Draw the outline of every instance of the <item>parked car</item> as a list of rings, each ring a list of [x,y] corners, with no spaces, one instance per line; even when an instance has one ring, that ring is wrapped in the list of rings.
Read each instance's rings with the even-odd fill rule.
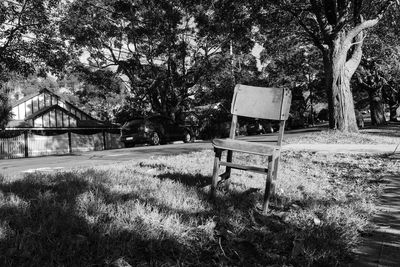
[[[274,122],[267,120],[261,120],[255,119],[257,120],[250,121],[246,126],[248,136],[249,135],[255,135],[259,134],[272,133],[275,131],[279,130],[279,122]]]
[[[169,142],[182,140],[186,143],[195,141],[196,135],[196,125],[189,125],[184,122],[179,123],[165,116],[158,115],[155,116],[133,120],[126,123],[122,126],[121,131],[120,141],[124,143],[126,147],[131,147],[136,144],[145,143],[152,145],[157,145]]]

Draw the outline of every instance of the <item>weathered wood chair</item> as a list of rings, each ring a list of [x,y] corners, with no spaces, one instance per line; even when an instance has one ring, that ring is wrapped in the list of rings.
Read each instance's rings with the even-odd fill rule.
[[[229,138],[225,139],[214,139],[212,142],[214,148],[215,154],[211,191],[211,197],[215,198],[220,175],[221,182],[231,177],[231,168],[242,170],[251,171],[267,175],[263,205],[263,213],[267,214],[270,195],[274,193],[274,184],[277,177],[277,172],[279,163],[282,139],[284,133],[285,121],[289,116],[289,112],[291,101],[291,91],[287,89],[277,88],[270,88],[249,86],[238,84],[235,89],[231,107],[232,119]],[[242,116],[263,119],[275,120],[280,121],[280,126],[275,144],[266,144],[237,140],[235,138],[238,116]],[[265,156],[268,156],[268,164],[267,168],[237,164],[232,162],[233,151],[241,152]],[[227,161],[221,161],[222,152],[227,150]],[[224,174],[218,175],[219,171],[221,165],[226,167]]]

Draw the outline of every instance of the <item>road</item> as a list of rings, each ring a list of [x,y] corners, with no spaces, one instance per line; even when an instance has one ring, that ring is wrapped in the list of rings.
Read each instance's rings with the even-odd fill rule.
[[[200,141],[193,143],[179,143],[157,146],[145,146],[130,148],[119,149],[88,152],[56,156],[51,156],[30,158],[10,159],[0,160],[0,174],[7,175],[18,175],[22,173],[27,173],[37,171],[48,171],[65,170],[73,168],[86,167],[112,164],[136,160],[141,160],[156,156],[175,155],[185,153],[189,153],[206,149],[212,149],[211,141]],[[265,135],[239,137],[241,139],[256,142],[266,142],[271,141],[274,137],[270,134]],[[294,136],[303,134],[312,131],[319,131],[319,129],[309,128],[309,129],[289,131],[285,132],[285,136]]]

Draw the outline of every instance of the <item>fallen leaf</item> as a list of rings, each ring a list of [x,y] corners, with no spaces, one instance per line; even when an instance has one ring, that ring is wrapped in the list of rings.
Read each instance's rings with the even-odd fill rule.
[[[317,226],[321,225],[321,221],[318,217],[314,217],[313,220],[315,225],[317,225]]]

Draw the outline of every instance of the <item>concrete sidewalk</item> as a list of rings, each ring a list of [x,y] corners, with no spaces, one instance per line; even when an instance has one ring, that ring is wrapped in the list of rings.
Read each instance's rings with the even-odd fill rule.
[[[394,144],[375,145],[367,144],[287,144],[283,146],[283,150],[303,150],[322,153],[393,153],[396,149],[396,153],[400,153],[400,146],[398,147]]]
[[[396,177],[386,177],[387,185],[385,187],[383,195],[381,196],[379,205],[380,211],[375,216],[372,221],[376,226],[376,227],[369,236],[363,238],[361,246],[356,251],[356,261],[350,266],[400,266],[400,174]]]

